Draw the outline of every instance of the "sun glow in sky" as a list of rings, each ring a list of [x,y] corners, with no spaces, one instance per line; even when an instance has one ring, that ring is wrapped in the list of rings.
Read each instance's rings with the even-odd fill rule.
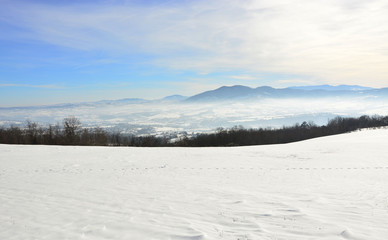
[[[152,99],[174,94],[191,95],[224,85],[240,84],[255,87],[263,85],[278,87],[318,84],[343,84],[388,87],[388,2],[384,0],[294,0],[213,0],[117,1],[113,0],[97,1],[0,0],[0,106],[16,106],[138,97]]]

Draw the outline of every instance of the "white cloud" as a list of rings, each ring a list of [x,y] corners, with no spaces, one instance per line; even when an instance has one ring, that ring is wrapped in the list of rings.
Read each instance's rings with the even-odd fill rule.
[[[242,70],[256,73],[267,72],[302,75],[331,84],[357,84],[375,86],[388,86],[388,3],[384,0],[359,1],[341,0],[325,0],[317,1],[305,0],[289,1],[281,0],[275,1],[271,0],[252,1],[248,0],[226,1],[217,0],[213,1],[200,0],[168,5],[143,6],[127,5],[91,5],[51,6],[39,4],[6,2],[1,13],[0,20],[28,29],[20,37],[43,41],[51,44],[83,50],[102,50],[112,54],[149,54],[153,56],[150,63],[173,69],[192,70],[199,72],[212,72],[226,70]]]

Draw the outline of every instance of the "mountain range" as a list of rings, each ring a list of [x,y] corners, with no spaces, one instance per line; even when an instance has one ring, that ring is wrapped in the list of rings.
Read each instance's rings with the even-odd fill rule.
[[[283,88],[275,88],[267,86],[261,86],[256,88],[240,85],[235,85],[233,86],[223,86],[219,88],[207,91],[191,96],[173,95],[165,97],[161,99],[154,100],[150,100],[138,98],[127,98],[115,100],[104,100],[92,102],[71,103],[67,103],[51,105],[35,106],[13,107],[0,107],[0,109],[5,109],[10,108],[14,109],[35,108],[66,108],[79,106],[112,105],[118,105],[150,103],[155,102],[162,103],[164,102],[169,103],[173,102],[178,103],[214,102],[235,101],[253,101],[263,99],[286,99],[290,98],[294,99],[339,98],[355,98],[388,99],[388,88],[374,88],[355,85],[340,85],[336,86],[326,85],[302,86],[298,86]]]
[[[333,86],[327,85],[294,87],[282,88],[274,88],[267,86],[263,86],[255,88],[239,85],[233,86],[224,86],[217,89],[208,91],[189,97],[184,101],[195,102],[214,101],[237,100],[253,100],[269,98],[310,98],[345,97],[369,97],[373,98],[380,97],[388,97],[388,88],[382,88],[378,89],[353,85],[345,85]]]

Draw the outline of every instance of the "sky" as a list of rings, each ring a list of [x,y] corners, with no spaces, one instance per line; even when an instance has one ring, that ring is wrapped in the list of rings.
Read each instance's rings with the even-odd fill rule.
[[[53,104],[57,103],[95,101],[105,99],[135,98],[156,99],[175,94],[192,95],[226,85],[266,86],[279,87],[326,84],[335,85],[343,84],[376,87],[388,87],[388,1],[384,0],[206,0],[130,0],[126,1],[104,0],[51,1],[47,0],[0,0],[0,107]]]

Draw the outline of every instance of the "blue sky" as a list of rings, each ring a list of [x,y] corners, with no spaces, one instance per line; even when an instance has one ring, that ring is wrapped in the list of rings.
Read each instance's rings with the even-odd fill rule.
[[[191,95],[224,85],[240,84],[254,87],[265,85],[276,87],[319,84],[355,84],[376,87],[388,87],[388,2],[383,0],[360,1],[354,0],[300,0],[296,1],[272,0],[156,1],[108,1],[96,1],[0,0],[0,106],[21,106],[135,97],[154,99],[174,94]]]

